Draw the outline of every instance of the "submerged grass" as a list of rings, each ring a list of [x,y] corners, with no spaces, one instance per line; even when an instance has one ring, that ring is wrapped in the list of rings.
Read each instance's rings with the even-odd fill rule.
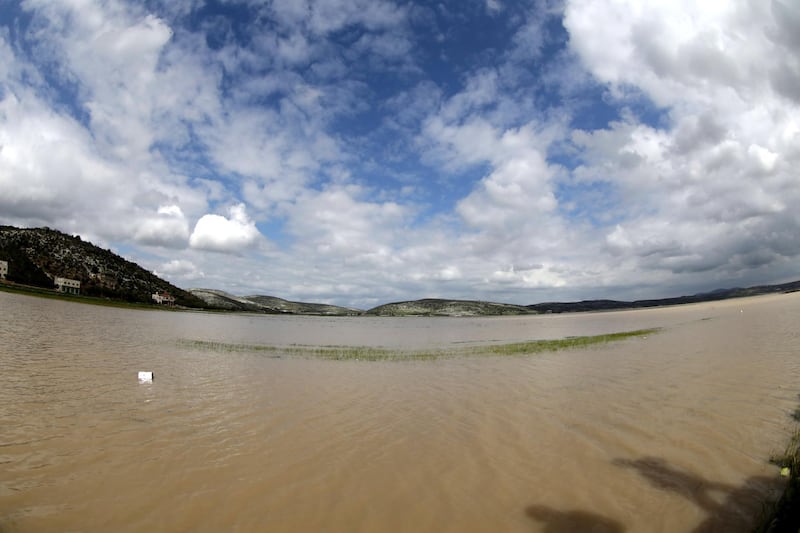
[[[618,341],[628,338],[645,336],[657,332],[660,328],[653,328],[591,336],[581,336],[552,340],[535,340],[530,342],[455,347],[447,349],[408,350],[381,347],[357,346],[273,345],[216,342],[184,339],[179,341],[179,345],[192,348],[220,352],[241,352],[296,356],[335,360],[382,361],[428,360],[461,356],[500,355],[498,356],[520,356],[569,349],[583,348],[593,345]]]
[[[586,347],[592,345],[613,342],[632,337],[642,337],[657,332],[659,328],[653,328],[591,336],[579,336],[553,340],[539,340],[517,343],[491,345],[480,348],[492,354],[503,355],[523,355]]]
[[[397,360],[419,360],[434,359],[447,356],[452,353],[444,350],[422,351],[408,351],[396,350],[380,347],[358,346],[348,346],[285,345],[269,345],[213,342],[198,340],[185,340],[179,340],[179,345],[197,349],[219,352],[239,352],[272,354],[276,356],[282,355],[308,357],[333,360],[353,360],[374,361]]]

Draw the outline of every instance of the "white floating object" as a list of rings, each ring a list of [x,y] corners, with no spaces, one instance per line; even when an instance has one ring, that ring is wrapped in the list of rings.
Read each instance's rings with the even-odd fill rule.
[[[138,374],[138,379],[140,383],[150,383],[154,380],[153,379],[154,376],[152,371],[139,371]]]

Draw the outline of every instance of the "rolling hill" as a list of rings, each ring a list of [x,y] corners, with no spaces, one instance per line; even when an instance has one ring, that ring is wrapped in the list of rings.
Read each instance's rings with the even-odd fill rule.
[[[361,310],[327,304],[295,302],[271,296],[259,295],[240,297],[219,290],[194,288],[188,291],[205,302],[210,306],[232,311],[266,313],[273,314],[292,314],[338,316],[353,316],[362,314]]]

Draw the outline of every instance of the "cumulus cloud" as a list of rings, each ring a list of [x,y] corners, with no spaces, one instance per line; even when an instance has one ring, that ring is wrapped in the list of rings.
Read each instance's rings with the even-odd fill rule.
[[[156,213],[140,221],[134,233],[134,239],[143,244],[169,247],[172,248],[185,247],[189,236],[188,223],[180,207],[176,205],[164,205],[159,207]]]
[[[798,253],[773,241],[755,248],[763,249],[758,260],[744,259],[737,249],[750,249],[754,235],[787,234],[799,231],[797,216],[782,216],[800,197],[792,165],[797,162],[799,112],[769,76],[774,69],[791,72],[797,59],[797,43],[782,38],[787,19],[775,16],[785,9],[797,10],[780,1],[757,3],[734,2],[707,4],[684,3],[588,2],[577,0],[567,3],[565,21],[571,44],[588,69],[618,97],[624,97],[627,86],[639,88],[658,105],[668,106],[670,125],[662,129],[645,124],[630,116],[597,132],[576,131],[572,137],[585,163],[574,171],[577,179],[606,182],[616,189],[629,211],[622,222],[609,230],[607,239],[611,252],[629,254],[636,268],[678,273],[715,271],[724,277],[766,264],[766,257],[794,257]]]
[[[451,281],[461,279],[462,275],[460,268],[456,265],[448,265],[440,270],[437,277],[442,280],[447,281]]]
[[[513,287],[532,288],[544,288],[563,287],[568,283],[565,280],[559,273],[548,268],[541,267],[528,269],[515,269],[513,266],[506,270],[495,271],[491,276],[490,281],[494,283],[505,284]]]
[[[71,209],[71,204],[77,201],[80,211],[88,206],[91,197],[81,197],[80,190],[92,185],[98,193],[110,193],[115,170],[93,153],[88,135],[74,120],[56,113],[49,109],[30,91],[22,91],[19,97],[13,93],[6,93],[0,104],[3,127],[0,131],[0,203],[4,211],[22,219],[43,220],[65,216]]]
[[[503,7],[502,3],[498,0],[486,0],[486,7],[487,11],[492,12],[500,11],[504,8]]]
[[[158,132],[152,126],[152,113],[159,98],[157,64],[163,48],[172,36],[172,31],[161,19],[150,14],[143,15],[134,10],[113,2],[105,6],[91,2],[84,3],[80,9],[68,4],[35,1],[27,4],[34,12],[40,24],[33,35],[39,52],[63,67],[64,74],[77,82],[82,95],[83,105],[89,116],[96,139],[111,154],[128,159],[144,157]]]
[[[479,187],[458,204],[458,212],[470,226],[503,231],[507,234],[524,225],[527,220],[535,219],[539,223],[553,216],[557,203],[553,193],[552,179],[555,172],[547,163],[544,156],[529,139],[526,148],[518,150],[513,157],[504,158],[495,165],[495,169],[481,181]],[[517,136],[525,136],[525,132],[507,132],[497,144],[515,144],[518,140]]]
[[[205,193],[192,187],[179,168],[171,168],[153,147],[160,137],[174,132],[155,110],[173,90],[160,77],[158,61],[172,33],[162,20],[115,2],[102,5],[89,2],[79,14],[68,4],[30,2],[24,4],[33,21],[26,34],[0,33],[0,54],[5,67],[0,73],[0,145],[0,203],[6,222],[27,225],[45,225],[93,236],[101,242],[126,241],[169,247],[183,247],[188,236],[183,210],[193,213],[205,209]],[[159,212],[159,206],[172,205],[182,214]]]
[[[262,237],[255,224],[248,216],[244,204],[238,204],[229,208],[230,218],[214,214],[206,214],[198,220],[189,239],[189,245],[195,249],[226,253],[238,253],[256,245]]]
[[[154,273],[159,276],[164,276],[171,279],[181,279],[196,280],[204,278],[205,274],[191,261],[183,259],[174,259],[160,265]]]
[[[400,236],[409,218],[409,211],[398,203],[366,201],[358,198],[366,193],[356,186],[334,187],[324,191],[306,194],[291,211],[287,227],[301,247],[326,258],[348,263],[379,267],[385,267],[396,260],[394,247],[401,243]]]

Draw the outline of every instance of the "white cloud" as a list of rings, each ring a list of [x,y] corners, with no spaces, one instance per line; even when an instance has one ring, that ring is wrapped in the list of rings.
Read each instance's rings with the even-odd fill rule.
[[[154,273],[159,276],[165,276],[171,279],[190,280],[196,280],[204,278],[205,274],[191,261],[183,259],[174,259],[162,264]]]
[[[498,98],[498,72],[493,69],[487,69],[476,73],[469,78],[464,89],[449,99],[441,111],[441,117],[448,122],[456,121],[473,113],[482,111],[485,106],[495,106]]]
[[[185,68],[182,75],[162,77],[158,61],[172,33],[162,20],[115,2],[105,3],[57,4],[31,1],[24,4],[35,20],[29,29],[32,47],[29,53],[15,41],[11,46],[0,33],[0,53],[3,57],[0,127],[0,204],[5,222],[27,225],[47,225],[97,238],[102,242],[126,240],[162,246],[183,247],[189,234],[183,212],[193,215],[206,208],[205,193],[190,186],[188,178],[166,162],[152,146],[159,138],[179,133],[157,108],[173,104],[173,95],[183,91],[192,76]],[[170,80],[182,80],[181,90],[172,90]],[[173,212],[158,211],[160,206],[173,205]],[[63,86],[55,87],[48,84],[54,79]],[[68,102],[72,90],[76,101]],[[178,114],[184,108],[173,106]]]
[[[498,0],[486,0],[486,9],[491,13],[495,12],[502,11],[503,7],[503,4]]]
[[[293,201],[302,193],[309,182],[323,170],[323,163],[334,164],[341,154],[337,141],[327,134],[319,118],[323,115],[323,110],[315,98],[313,89],[303,86],[292,87],[293,95],[284,114],[256,108],[240,107],[230,109],[220,121],[197,128],[210,145],[210,154],[216,164],[227,172],[235,173],[243,177],[244,200],[266,212],[271,212],[285,203]]]
[[[746,270],[797,256],[798,250],[788,245],[800,228],[798,217],[785,215],[800,199],[794,167],[798,162],[800,111],[771,76],[775,69],[792,73],[800,49],[785,31],[791,17],[777,17],[784,10],[799,12],[783,2],[594,2],[575,0],[567,3],[565,24],[570,33],[570,43],[590,71],[621,99],[631,86],[638,88],[659,105],[668,106],[670,123],[664,130],[651,127],[630,116],[601,131],[574,133],[572,137],[585,162],[573,173],[586,183],[605,182],[619,193],[621,222],[608,230],[606,242],[616,258],[628,256],[632,276],[644,277],[649,270],[677,275],[704,272],[721,277],[745,275]],[[775,236],[758,243],[759,236]]]
[[[253,221],[247,216],[245,204],[239,204],[229,208],[230,218],[214,214],[206,214],[199,219],[189,239],[190,246],[195,249],[226,253],[239,253],[254,246],[263,238]]]
[[[573,236],[558,210],[559,205],[555,193],[561,168],[546,161],[548,146],[564,131],[559,123],[542,125],[530,123],[518,128],[505,129],[491,124],[480,118],[472,118],[475,110],[461,110],[468,115],[466,119],[449,122],[440,115],[431,118],[426,125],[425,134],[430,153],[447,168],[478,167],[488,166],[488,171],[475,185],[470,193],[456,203],[454,211],[465,225],[466,230],[454,247],[468,250],[479,257],[482,265],[471,274],[479,278],[489,278],[500,264],[539,262],[544,255],[552,253],[557,244]],[[442,107],[444,117],[451,117],[452,100]],[[464,96],[459,94],[452,99],[458,101]],[[469,95],[473,89],[468,84],[466,90]]]
[[[490,146],[494,153],[507,153],[494,163],[494,170],[482,180],[479,186],[467,197],[458,204],[457,211],[470,226],[495,231],[500,230],[507,235],[523,228],[527,230],[528,222],[541,224],[554,219],[557,203],[553,191],[553,179],[556,169],[547,164],[541,149],[546,147],[528,127],[527,129],[506,132]]]
[[[768,2],[693,2],[684,0],[666,3],[654,1],[595,2],[586,0],[570,0],[565,11],[565,25],[570,33],[570,44],[599,79],[616,85],[629,84],[640,88],[661,105],[713,104],[721,99],[730,105],[740,99],[742,104],[771,90],[770,73],[777,71],[794,71],[797,65],[796,45],[788,36],[799,9],[795,5],[779,0]]]
[[[565,3],[570,44],[596,80],[605,85],[610,101],[623,109],[621,119],[600,130],[568,132],[563,115],[515,126],[501,110],[510,96],[508,81],[493,74],[509,70],[505,64],[467,76],[463,91],[448,99],[425,122],[420,143],[429,159],[451,172],[487,168],[481,180],[457,205],[456,212],[473,232],[464,232],[449,248],[467,250],[465,276],[473,280],[483,272],[488,281],[520,287],[623,287],[638,283],[701,284],[750,275],[770,264],[782,265],[799,251],[792,247],[800,219],[786,211],[800,200],[800,194],[788,160],[798,161],[798,110],[770,80],[769,63],[791,73],[794,60],[784,22],[771,17],[780,1],[768,9],[736,3],[698,4],[571,2]],[[637,108],[649,99],[667,108],[668,123],[656,127],[639,120]],[[551,150],[562,139],[568,139],[569,151],[581,164],[572,171],[547,161]],[[542,262],[549,267],[525,272],[496,268],[526,261]],[[773,236],[758,243],[758,234]],[[523,61],[513,53],[509,61]]]
[[[6,93],[0,104],[0,114],[3,126],[0,130],[0,203],[5,213],[32,220],[46,220],[52,217],[65,216],[72,208],[73,201],[85,209],[96,193],[112,193],[112,186],[109,182],[114,176],[114,170],[91,151],[91,143],[85,131],[74,120],[57,114],[49,109],[30,92],[21,90],[19,99],[15,93]],[[81,197],[80,190],[92,187],[91,194]]]
[[[378,30],[395,27],[403,22],[406,16],[404,10],[391,2],[380,0],[317,0],[310,3],[310,15],[309,26],[316,34],[324,34],[336,31],[348,25],[360,24],[370,30]]]
[[[505,270],[495,271],[491,276],[490,281],[494,283],[505,284],[513,287],[524,288],[546,288],[563,287],[567,285],[567,281],[557,272],[555,272],[548,268],[542,267],[527,269],[516,269],[512,266],[511,268]]]
[[[93,2],[83,2],[80,6],[67,4],[30,2],[26,6],[36,9],[37,16],[43,23],[35,35],[39,43],[39,50],[50,54],[52,59],[60,63],[65,75],[77,82],[81,92],[82,103],[89,115],[96,142],[110,154],[129,161],[145,157],[158,132],[152,127],[153,113],[161,93],[157,68],[160,55],[172,35],[171,29],[161,20],[156,17],[133,12],[115,1],[103,6]]]
[[[137,242],[148,245],[163,246],[173,248],[182,248],[186,246],[189,235],[188,223],[180,207],[176,205],[165,205],[159,207],[155,215],[145,216],[139,221],[133,237]]]
[[[461,279],[462,275],[460,268],[456,265],[448,265],[440,270],[437,277],[442,280],[447,281],[451,281]]]
[[[366,192],[355,186],[333,187],[320,192],[307,192],[290,211],[287,228],[302,248],[322,257],[364,266],[385,267],[395,261],[395,246],[401,243],[400,235],[404,232],[410,214],[406,208],[394,202],[375,202],[358,199]]]

